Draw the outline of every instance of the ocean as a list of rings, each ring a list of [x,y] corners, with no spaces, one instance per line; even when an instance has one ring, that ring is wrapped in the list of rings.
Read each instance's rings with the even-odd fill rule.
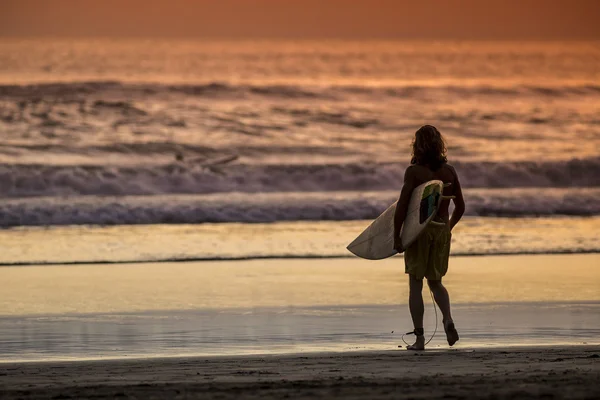
[[[457,169],[466,197],[466,216],[487,233],[500,217],[545,226],[539,219],[570,218],[578,228],[542,251],[598,251],[597,220],[600,190],[600,42],[255,41],[4,39],[0,43],[0,227],[8,228],[69,226],[76,232],[101,226],[145,224],[161,235],[165,224],[196,224],[201,231],[206,223],[268,223],[263,230],[268,233],[273,222],[302,222],[321,227],[324,221],[371,220],[397,198],[410,157],[411,138],[421,124],[435,124],[447,139],[449,160]],[[160,256],[166,258],[232,257],[231,252],[205,251]],[[491,242],[456,250],[484,254],[509,251]],[[300,252],[283,249],[275,255],[343,255],[345,251],[336,243],[338,250]],[[38,255],[34,245],[32,261],[59,261],[60,255]],[[243,252],[243,256],[273,256],[261,246]],[[346,240],[361,230],[364,223],[354,224]],[[534,252],[527,241],[521,241],[520,252]],[[74,258],[67,251],[64,262]],[[336,223],[324,225],[335,231]]]
[[[566,216],[589,217],[600,214],[600,58],[600,42],[506,42],[270,41],[32,40],[1,40],[0,45],[0,197],[0,227],[76,225],[256,223],[283,221],[340,221],[372,219],[397,197],[410,156],[411,139],[420,124],[435,124],[447,138],[449,161],[455,165],[466,192],[467,216],[521,218]]]
[[[141,312],[125,319],[149,341],[126,342],[128,333],[111,324],[89,325],[89,321],[114,321],[113,308],[87,308],[85,295],[68,308],[54,297],[116,290],[114,296],[127,306],[127,294],[141,290],[148,300],[154,295],[135,286],[120,287],[118,275],[142,270],[162,280],[165,270],[218,270],[239,261],[253,275],[259,261],[291,273],[288,265],[320,265],[316,277],[352,257],[344,247],[399,196],[414,134],[422,124],[435,124],[447,140],[449,162],[456,167],[465,194],[466,214],[453,235],[452,254],[460,257],[600,252],[600,42],[339,41],[46,39],[0,39],[0,267],[2,277],[16,287],[0,296],[0,337],[10,344],[10,359],[89,357],[87,329],[110,330],[102,351],[93,352],[93,357],[109,357],[113,341],[126,343],[117,356],[155,354],[148,346],[157,341],[166,345],[157,355],[169,355],[169,338],[152,336],[166,317],[177,332],[188,332],[187,317],[211,321],[229,306],[219,302],[168,302],[157,298],[158,309],[118,307],[118,313]],[[340,347],[335,336],[351,325],[359,338],[347,346],[369,346],[380,337],[353,325],[357,306],[367,316],[373,301],[359,296],[339,302],[343,319],[318,319],[322,309],[291,313],[294,326],[309,333],[301,348],[321,348],[316,338],[329,334],[326,348]],[[239,299],[231,329],[214,337],[232,337],[227,352],[235,351],[240,329],[250,329],[248,349],[259,339],[262,351],[269,351],[275,335],[287,352],[286,339],[298,339],[273,309],[250,309]],[[561,322],[570,326],[561,337],[595,337],[598,321],[586,322],[584,309],[597,307],[597,293],[588,292],[563,312]],[[201,342],[183,334],[178,353],[190,348],[217,355],[227,351],[217,342]],[[537,309],[528,306],[521,327],[501,331],[538,341],[552,342],[553,326],[542,339],[525,328]],[[76,269],[113,276],[106,286],[88,286],[85,276],[66,285]],[[204,299],[224,295],[211,274],[196,278]],[[553,316],[569,296],[570,288],[553,292],[558,304],[546,312]],[[497,339],[472,331],[473,342],[490,344]],[[315,294],[307,287],[294,294],[291,286],[289,294],[294,300]],[[403,280],[403,262],[395,259],[398,274],[389,279]],[[264,321],[275,321],[278,331],[261,331]],[[76,332],[60,321],[73,317],[78,321]],[[392,317],[387,307],[374,312],[388,322]],[[517,301],[508,293],[489,302]],[[311,314],[309,328],[300,320],[304,312]],[[237,270],[226,278],[232,281],[246,275]],[[361,266],[361,283],[369,276],[367,266]],[[272,293],[266,290],[251,295],[269,299]],[[584,265],[594,265],[599,260],[592,253]],[[177,283],[171,286],[169,297],[178,295]],[[246,319],[249,311],[267,319]],[[110,296],[88,301],[102,305]],[[55,334],[59,344],[44,345]],[[157,285],[139,277],[138,285]],[[30,304],[31,292],[43,297]],[[41,276],[60,287],[45,286]],[[465,305],[477,300],[475,295],[464,299]],[[544,295],[526,301],[549,301]],[[295,279],[277,271],[278,279]],[[498,308],[481,308],[481,316]],[[85,313],[102,313],[98,320]]]

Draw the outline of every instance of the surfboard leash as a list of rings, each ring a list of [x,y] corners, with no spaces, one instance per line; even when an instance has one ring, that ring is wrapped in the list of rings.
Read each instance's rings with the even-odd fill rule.
[[[437,331],[438,325],[438,316],[437,309],[432,291],[430,289],[430,294],[432,301],[435,315],[435,319],[436,323],[435,324],[435,328],[433,333],[429,340],[424,344],[427,345],[431,342],[435,335]],[[403,334],[401,338],[404,343],[407,347],[411,345],[405,341],[404,337],[407,335],[416,334],[415,330]]]

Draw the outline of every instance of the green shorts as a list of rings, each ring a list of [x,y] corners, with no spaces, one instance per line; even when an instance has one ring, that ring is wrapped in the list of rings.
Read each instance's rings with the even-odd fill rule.
[[[406,250],[404,254],[405,266],[405,272],[416,277],[417,279],[440,280],[447,273],[451,239],[452,235],[448,225],[441,226],[429,224],[415,242],[412,243]]]

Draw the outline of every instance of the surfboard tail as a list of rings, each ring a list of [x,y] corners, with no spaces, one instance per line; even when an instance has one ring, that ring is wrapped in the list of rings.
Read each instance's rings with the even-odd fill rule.
[[[366,255],[362,252],[359,251],[355,252],[351,246],[352,245],[350,245],[346,247],[347,250],[356,256],[363,259],[370,260],[380,260],[388,258],[397,254],[399,253],[395,250],[392,254],[384,255],[377,257],[370,255]]]
[[[353,250],[350,245],[346,247],[347,250],[356,256],[363,258],[361,256],[354,251]]]

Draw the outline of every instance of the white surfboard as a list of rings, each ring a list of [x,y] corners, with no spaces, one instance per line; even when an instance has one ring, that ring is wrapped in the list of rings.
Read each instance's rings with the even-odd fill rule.
[[[400,233],[403,250],[415,241],[429,223],[437,223],[433,219],[438,212],[442,199],[447,199],[452,197],[442,195],[444,184],[439,180],[433,180],[422,184],[414,189],[409,202],[408,211]],[[353,241],[346,248],[353,253],[362,258],[373,260],[384,259],[398,253],[394,248],[394,218],[397,202],[395,202],[377,218]]]

